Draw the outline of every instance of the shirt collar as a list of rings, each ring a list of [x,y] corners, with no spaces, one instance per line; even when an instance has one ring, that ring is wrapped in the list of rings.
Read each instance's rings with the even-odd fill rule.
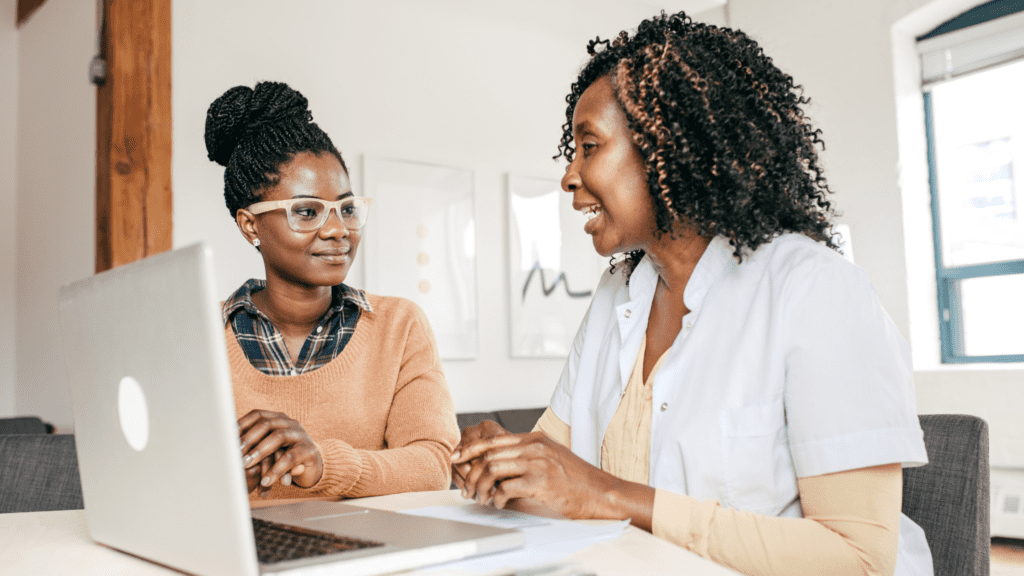
[[[701,306],[711,287],[726,271],[734,268],[739,264],[733,254],[734,249],[726,236],[718,235],[708,245],[698,262],[690,278],[684,291],[684,304],[692,311],[698,310]]]
[[[713,238],[699,260],[684,290],[684,301],[688,309],[695,311],[699,309],[711,286],[728,270],[738,265],[733,253],[733,248],[726,237],[720,235]],[[646,254],[631,273],[629,280],[629,295],[631,301],[637,301],[645,297],[649,298],[653,296],[659,276]]]
[[[223,320],[226,326],[235,314],[241,310],[269,321],[267,317],[256,307],[252,299],[252,295],[266,287],[266,280],[250,279],[243,284],[222,306]],[[350,287],[344,284],[340,284],[332,287],[332,304],[324,316],[329,316],[339,313],[347,302],[352,303],[368,313],[374,312],[364,291]]]
[[[364,291],[350,287],[344,284],[340,284],[332,288],[333,296],[333,300],[332,307],[340,307],[344,300],[357,305],[366,312],[370,313],[374,312]]]

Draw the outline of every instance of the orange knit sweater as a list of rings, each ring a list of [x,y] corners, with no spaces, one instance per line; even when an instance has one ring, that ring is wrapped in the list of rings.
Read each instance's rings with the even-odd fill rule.
[[[238,344],[230,324],[226,327],[226,340],[237,414],[239,418],[254,409],[275,410],[299,421],[319,448],[325,468],[319,483],[307,489],[276,484],[269,492],[268,498],[291,498],[307,496],[361,497],[403,492],[445,489],[450,486],[450,455],[459,438],[453,404],[442,370],[433,334],[422,310],[412,302],[399,298],[367,295],[374,312],[362,312],[353,335],[339,356],[323,367],[297,376],[268,376],[252,367]]]

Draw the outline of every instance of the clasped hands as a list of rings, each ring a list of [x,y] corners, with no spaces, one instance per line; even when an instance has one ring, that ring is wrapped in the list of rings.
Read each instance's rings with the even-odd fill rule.
[[[609,497],[619,480],[584,461],[569,450],[543,433],[511,434],[494,421],[485,421],[480,424],[463,429],[461,440],[451,456],[453,481],[461,491],[464,498],[476,500],[480,504],[492,504],[498,508],[505,508],[510,499],[529,498],[538,501],[567,518],[613,518],[617,515],[609,504]]]
[[[238,422],[248,493],[259,487],[261,497],[279,480],[283,486],[293,484],[306,488],[315,485],[323,475],[323,461],[317,446],[299,423],[282,413],[262,410],[253,410],[238,420]]]

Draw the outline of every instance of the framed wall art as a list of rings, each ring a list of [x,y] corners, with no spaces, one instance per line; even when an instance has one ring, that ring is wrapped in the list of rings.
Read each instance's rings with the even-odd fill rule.
[[[371,293],[404,297],[417,303],[426,313],[436,338],[442,360],[473,359],[478,355],[478,321],[476,287],[476,244],[473,172],[463,169],[404,161],[364,157],[363,169],[364,195],[374,200],[364,229],[362,251],[366,288]]]
[[[558,180],[510,174],[508,178],[510,353],[513,358],[563,358],[567,356],[574,337],[590,303],[601,274],[608,265],[608,259],[602,257],[594,250],[590,237],[583,230],[586,217],[572,209],[572,196],[562,191]]]

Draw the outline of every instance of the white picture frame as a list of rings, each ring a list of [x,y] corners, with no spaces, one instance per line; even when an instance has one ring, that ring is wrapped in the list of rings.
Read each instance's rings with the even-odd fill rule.
[[[562,191],[559,180],[514,174],[508,174],[508,190],[510,355],[514,358],[563,358],[567,356],[578,328],[588,308],[601,275],[610,262],[594,250],[590,236],[582,230],[587,218],[572,208],[572,195]]]
[[[852,242],[850,226],[846,224],[832,224],[832,233],[839,238],[834,238],[842,253],[851,263],[854,263],[853,245]]]
[[[435,336],[441,358],[445,360],[474,359],[478,354],[478,321],[476,283],[476,241],[474,199],[474,176],[472,171],[453,167],[363,156],[364,195],[374,199],[364,228],[363,267],[366,288],[370,293],[404,297],[418,304],[425,312]]]

